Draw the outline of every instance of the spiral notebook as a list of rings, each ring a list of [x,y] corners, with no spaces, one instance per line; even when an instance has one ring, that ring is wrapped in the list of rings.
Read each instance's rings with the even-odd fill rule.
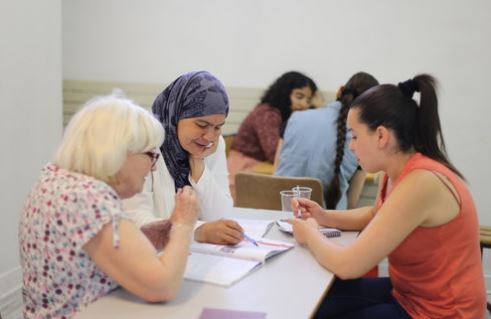
[[[334,228],[324,228],[322,227],[318,230],[325,236],[329,238],[338,237],[342,236],[341,235],[341,230]],[[275,221],[281,231],[291,234],[293,233],[292,225],[285,221],[280,219],[280,220]]]

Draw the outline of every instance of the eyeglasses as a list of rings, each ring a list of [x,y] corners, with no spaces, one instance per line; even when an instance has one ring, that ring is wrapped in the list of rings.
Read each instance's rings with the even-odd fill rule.
[[[152,164],[152,168],[154,167],[160,155],[160,153],[155,151],[150,151],[142,153],[146,155],[151,158]]]

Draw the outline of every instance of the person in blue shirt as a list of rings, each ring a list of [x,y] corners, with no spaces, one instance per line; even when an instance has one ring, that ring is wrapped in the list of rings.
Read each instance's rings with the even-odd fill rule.
[[[365,177],[365,173],[359,169],[356,157],[349,149],[350,136],[346,126],[346,119],[350,104],[355,98],[368,89],[378,84],[377,80],[370,74],[363,72],[358,72],[351,77],[345,85],[340,87],[337,93],[337,100],[322,108],[308,110],[294,113],[289,119],[284,133],[283,140],[279,145],[277,169],[274,175],[281,176],[305,176],[319,178],[323,185],[325,206],[330,209],[343,209],[352,208],[356,205]]]

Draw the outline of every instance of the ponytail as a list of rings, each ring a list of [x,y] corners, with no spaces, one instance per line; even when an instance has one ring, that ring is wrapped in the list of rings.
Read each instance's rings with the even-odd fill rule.
[[[436,90],[437,82],[431,75],[421,74],[405,82],[399,83],[398,86],[387,84],[380,85],[362,95],[354,101],[351,107],[359,109],[359,119],[372,130],[382,125],[394,131],[399,147],[402,152],[416,151],[443,164],[463,179],[463,175],[451,164],[447,155],[438,112],[438,102]],[[420,101],[419,106],[413,98],[414,92],[420,92]]]
[[[422,74],[413,78],[414,83],[420,93],[420,103],[417,109],[416,116],[415,127],[414,146],[415,150],[443,164],[463,179],[463,175],[452,165],[448,158],[446,147],[441,127],[441,123],[439,118],[437,92],[436,94],[437,83],[436,79],[430,75]]]

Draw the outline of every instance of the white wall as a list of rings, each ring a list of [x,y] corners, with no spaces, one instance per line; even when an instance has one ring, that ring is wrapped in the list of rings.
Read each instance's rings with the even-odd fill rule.
[[[18,289],[21,283],[21,272],[19,266],[17,231],[19,216],[25,197],[39,174],[39,170],[49,159],[61,135],[62,112],[61,103],[61,1],[0,0],[0,142],[2,155],[0,157],[0,202],[2,206],[0,228],[0,298],[13,290]]]
[[[491,74],[491,18],[491,2],[484,0],[455,1],[447,0],[397,2],[390,0],[359,1],[285,0],[214,0],[200,1],[166,0],[65,0],[63,4],[63,78],[68,79],[168,83],[181,73],[193,69],[208,69],[215,73],[229,86],[264,87],[283,71],[297,69],[311,75],[323,90],[334,90],[354,72],[360,70],[371,72],[383,82],[393,82],[405,79],[418,72],[431,72],[441,80],[441,113],[448,146],[452,159],[469,179],[483,223],[491,224],[491,197],[489,193],[491,142],[487,124],[491,109],[487,104],[488,82],[487,75]],[[18,263],[17,230],[18,216],[27,192],[35,181],[41,167],[50,157],[61,135],[61,1],[0,0],[0,144],[2,151],[0,158],[0,201],[3,207],[0,228],[0,296],[18,287],[20,278]]]
[[[491,2],[487,0],[432,0],[395,1],[391,0],[356,1],[292,0],[187,0],[105,0],[74,0],[63,2],[63,79],[124,81],[131,82],[168,83],[181,73],[194,69],[207,69],[213,72],[229,86],[264,87],[285,70],[297,69],[311,75],[323,90],[334,90],[356,71],[363,70],[373,74],[382,82],[398,82],[421,72],[433,73],[441,82],[441,115],[448,150],[454,163],[468,178],[478,206],[481,222],[491,224],[491,197],[489,191],[491,152],[491,140],[488,125],[491,109],[487,104],[491,71]]]

